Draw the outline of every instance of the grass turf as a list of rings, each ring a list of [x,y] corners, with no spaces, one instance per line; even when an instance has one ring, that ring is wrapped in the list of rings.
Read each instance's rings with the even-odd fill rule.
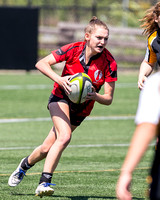
[[[43,199],[68,200],[93,200],[116,199],[115,188],[122,164],[128,148],[128,145],[132,136],[135,126],[133,119],[123,120],[118,119],[116,120],[85,120],[82,124],[73,134],[72,140],[69,146],[64,152],[55,173],[53,177],[53,183],[56,183],[54,196],[50,197],[43,197]],[[0,123],[0,132],[1,136],[0,143],[0,195],[0,200],[27,200],[38,199],[33,195],[38,184],[43,167],[44,161],[37,163],[32,169],[28,171],[27,176],[19,186],[12,188],[7,185],[9,176],[16,168],[23,157],[29,155],[36,146],[42,143],[49,131],[52,125],[52,121],[44,121],[38,122],[31,121],[20,123]],[[9,118],[29,118],[50,117],[46,107],[47,103],[52,87],[52,81],[42,75],[36,74],[13,74],[11,75],[0,75],[0,89],[1,93],[0,98],[1,102],[0,113],[0,119]],[[136,86],[137,80],[137,74],[133,74],[120,74],[119,79],[116,86],[113,104],[109,107],[97,104],[90,116],[135,116],[139,95],[139,91]],[[147,189],[146,177],[149,171],[152,155],[154,151],[151,145],[135,172],[134,171],[132,189],[133,199],[147,199],[146,193]],[[18,88],[3,89],[4,87],[13,85]],[[43,90],[40,85],[46,85]],[[22,147],[22,149],[13,149],[17,147]],[[33,85],[38,87],[34,89]],[[20,90],[17,86],[21,86]],[[122,144],[122,146],[115,145]]]

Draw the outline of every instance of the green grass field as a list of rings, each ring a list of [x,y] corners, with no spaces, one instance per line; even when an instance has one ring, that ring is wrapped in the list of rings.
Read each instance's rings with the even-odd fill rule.
[[[43,199],[66,200],[104,200],[116,199],[115,190],[116,183],[119,175],[121,166],[127,151],[135,126],[134,121],[139,95],[139,91],[137,88],[137,73],[123,73],[121,72],[117,83],[113,102],[111,106],[107,107],[96,103],[90,118],[84,121],[80,127],[73,133],[72,141],[68,147],[64,152],[51,182],[56,183],[54,196],[50,197],[43,197]],[[16,168],[22,158],[30,154],[35,147],[42,143],[53,124],[49,118],[49,113],[46,108],[48,100],[52,87],[52,81],[46,77],[37,73],[29,73],[23,74],[19,74],[1,74],[0,77],[0,160],[0,200],[33,200],[40,197],[35,197],[34,193],[39,181],[40,175],[43,169],[44,161],[39,162],[29,171],[21,184],[14,188],[8,187],[8,180],[9,176]],[[133,199],[148,199],[146,194],[147,188],[146,178],[150,168],[150,164],[154,150],[152,145],[148,150],[143,159],[135,171],[133,177],[132,189]],[[17,121],[10,121],[17,118]]]

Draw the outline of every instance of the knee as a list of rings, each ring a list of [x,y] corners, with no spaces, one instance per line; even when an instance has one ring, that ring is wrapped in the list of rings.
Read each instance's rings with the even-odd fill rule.
[[[49,151],[50,147],[44,144],[42,144],[40,149],[41,153],[42,154],[46,155]]]
[[[58,138],[60,145],[61,145],[63,149],[67,147],[71,140],[71,135],[66,135],[64,136],[60,136],[59,140]]]

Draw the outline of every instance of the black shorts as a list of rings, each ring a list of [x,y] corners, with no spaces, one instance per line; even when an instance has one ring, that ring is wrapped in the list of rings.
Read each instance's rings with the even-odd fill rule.
[[[150,187],[150,200],[160,200],[160,135],[158,138],[158,143],[157,143],[155,152],[154,159],[152,164],[151,173],[151,179],[152,181]]]
[[[75,110],[76,110],[75,108],[74,111],[71,110],[74,110],[70,107],[73,107],[73,105],[70,100],[69,100],[67,96],[65,97],[67,98],[63,98],[63,99],[54,95],[51,93],[51,94],[48,101],[48,105],[51,103],[54,102],[59,102],[59,101],[68,103],[70,110],[70,121],[71,125],[78,126],[79,126],[86,117],[84,116],[78,116],[76,111]],[[49,108],[47,105],[48,110]],[[79,106],[77,105],[76,105],[77,107]]]

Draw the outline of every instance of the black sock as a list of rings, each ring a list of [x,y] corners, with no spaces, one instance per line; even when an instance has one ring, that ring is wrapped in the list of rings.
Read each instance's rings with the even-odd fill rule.
[[[28,157],[30,156],[27,156],[23,161],[21,165],[21,167],[23,170],[27,170],[31,168],[31,167],[35,165],[30,165],[28,162]]]
[[[52,175],[54,174],[50,173],[44,172],[41,174],[41,176],[39,184],[41,184],[43,182],[51,183]]]

